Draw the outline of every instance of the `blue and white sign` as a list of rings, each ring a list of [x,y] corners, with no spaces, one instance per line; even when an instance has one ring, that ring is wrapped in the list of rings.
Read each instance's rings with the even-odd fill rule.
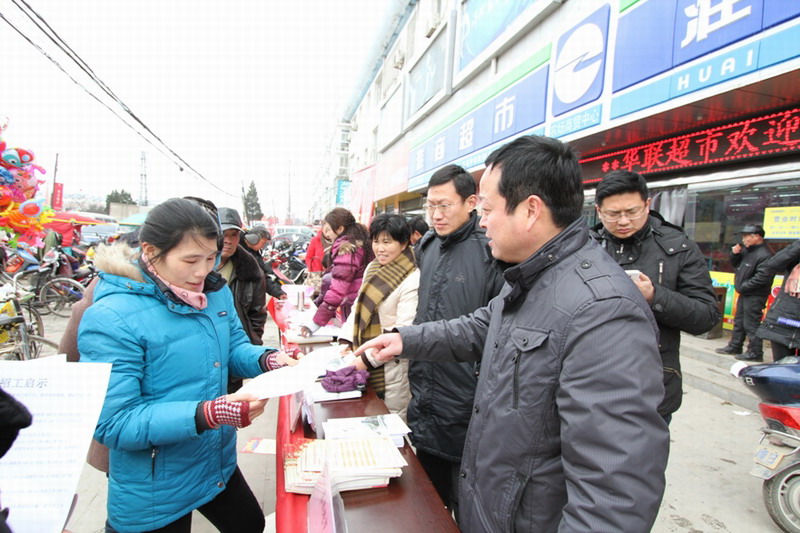
[[[613,89],[616,92],[724,47],[728,46],[765,29],[800,15],[800,0],[646,0],[639,3],[619,18],[615,50]]]
[[[668,75],[651,82],[642,83],[633,89],[613,98],[611,109],[611,118],[616,118],[681,96],[800,56],[800,25],[794,25],[754,42],[733,47],[710,59],[675,70]]]
[[[673,66],[674,19],[678,0],[658,0],[641,2],[621,16],[618,22],[614,61],[613,81],[612,85],[615,92],[668,70]]]
[[[546,99],[549,69],[546,64],[527,76],[519,82],[478,107],[412,150],[410,154],[409,175],[415,176],[441,166],[467,154],[472,153],[491,144],[543,123],[546,118]]]
[[[610,6],[606,4],[594,13],[562,35],[558,42],[553,75],[553,91],[552,114],[557,116],[598,99],[603,91],[603,81],[605,69],[607,41]]]
[[[408,91],[408,116],[412,115],[425,105],[434,95],[444,87],[444,80],[445,50],[446,40],[440,34],[432,45],[426,51],[421,59],[414,65],[409,74]]]
[[[350,187],[351,183],[349,180],[341,179],[336,179],[335,202],[336,206],[345,206],[349,205],[350,201]]]
[[[468,0],[462,9],[460,31],[459,71],[464,68],[485,49],[529,7],[535,3],[528,0]]]
[[[679,65],[752,35],[760,31],[762,26],[763,0],[678,0],[675,22],[674,57],[673,65]]]

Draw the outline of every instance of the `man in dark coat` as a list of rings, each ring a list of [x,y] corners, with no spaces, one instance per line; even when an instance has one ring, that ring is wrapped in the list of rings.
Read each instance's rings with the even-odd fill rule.
[[[736,244],[731,248],[730,260],[735,270],[734,284],[739,296],[734,319],[734,326],[731,338],[727,346],[714,350],[721,354],[736,355],[736,359],[750,361],[763,361],[763,341],[757,335],[765,305],[771,290],[773,278],[769,277],[757,282],[752,279],[758,268],[773,255],[763,240],[765,233],[761,225],[748,224],[741,230],[742,244]],[[741,356],[745,335],[749,340],[747,351]]]
[[[426,205],[433,227],[417,244],[415,250],[420,271],[419,299],[415,324],[466,315],[487,304],[502,288],[502,277],[492,258],[484,231],[478,225],[478,218],[474,211],[477,201],[475,179],[461,167],[450,164],[434,173],[429,182]],[[446,363],[419,360],[410,362],[408,375],[412,396],[407,413],[412,442],[416,447],[419,460],[448,508],[456,513],[458,505],[458,473],[478,379],[478,366],[476,362]]]
[[[592,238],[581,215],[583,200],[582,176],[576,152],[556,139],[526,135],[490,154],[481,183],[482,225],[486,230],[494,258],[514,265],[504,271],[506,283],[499,296],[469,316],[401,328],[362,345],[356,353],[373,347],[373,356],[384,362],[397,355],[442,361],[483,359],[460,472],[460,526],[463,532],[650,531],[663,494],[669,441],[667,426],[656,410],[663,396],[662,373],[656,338],[658,327],[644,297]]]
[[[758,336],[771,342],[773,358],[776,361],[788,356],[797,356],[800,351],[800,240],[796,240],[760,266],[757,272],[745,285],[752,282],[755,286],[768,279],[773,279],[774,274],[783,273],[784,278],[781,290],[768,312],[758,331]]]
[[[607,174],[596,188],[595,207],[602,223],[592,228],[592,235],[608,253],[623,269],[634,271],[632,278],[655,315],[659,331],[659,349],[664,367],[664,400],[657,409],[668,423],[681,405],[683,390],[680,358],[681,330],[696,336],[713,328],[721,319],[707,265],[696,243],[688,237],[681,227],[669,223],[658,213],[651,211],[646,181],[639,173],[616,170]]]
[[[264,275],[265,279],[267,294],[278,299],[286,299],[287,295],[283,290],[269,262],[264,260],[261,253],[264,247],[270,240],[269,232],[262,226],[257,226],[247,231],[244,235],[244,242],[245,248],[256,260]]]
[[[253,257],[239,244],[242,232],[242,222],[237,210],[222,207],[218,211],[220,223],[223,234],[223,246],[220,256],[220,262],[216,269],[225,279],[233,295],[234,305],[245,332],[253,344],[263,345],[262,338],[267,317],[266,304],[266,291],[264,275]],[[241,387],[242,379],[230,377],[228,392],[233,393]]]

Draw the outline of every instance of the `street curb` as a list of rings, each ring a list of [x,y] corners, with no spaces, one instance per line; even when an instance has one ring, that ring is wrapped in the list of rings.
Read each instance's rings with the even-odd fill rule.
[[[737,361],[734,357],[717,354],[714,349],[725,346],[724,339],[710,340],[683,334],[681,345],[681,367],[684,383],[698,389],[713,395],[723,400],[758,413],[758,398],[749,391],[743,383],[729,372],[730,367]],[[765,361],[771,361],[770,351],[765,350]]]

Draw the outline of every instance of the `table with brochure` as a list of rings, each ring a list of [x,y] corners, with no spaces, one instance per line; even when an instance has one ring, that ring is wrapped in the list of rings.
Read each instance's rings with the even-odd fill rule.
[[[387,533],[415,531],[458,532],[458,528],[416,457],[410,445],[406,442],[398,450],[407,465],[402,467],[402,475],[391,479],[386,487],[347,491],[340,493],[344,503],[344,515],[349,533],[367,532],[371,533],[377,529]],[[316,438],[316,433],[307,422],[298,422],[297,414],[301,407],[297,395],[280,396],[276,437],[276,532],[281,533],[307,532],[309,495],[286,492],[284,470],[285,450],[295,449],[309,438]],[[314,313],[314,306],[301,287],[284,286],[284,290],[290,289],[287,301],[270,310],[281,331],[281,342],[284,348],[291,349],[297,348],[306,353],[330,346],[328,342],[313,342],[314,339],[304,339],[298,345],[292,335],[292,324],[303,323]],[[311,416],[319,430],[328,420],[389,414],[385,405],[369,387],[359,398],[309,402],[306,408],[313,410]],[[336,336],[335,327],[331,336]]]
[[[458,528],[443,503],[416,457],[410,445],[406,442],[399,452],[408,464],[402,468],[402,476],[391,479],[387,487],[341,492],[348,533],[367,532],[371,533],[377,529],[386,533],[397,532],[418,531],[457,532]],[[276,509],[276,529],[278,533],[307,532],[307,505],[310,497],[302,494],[287,493],[284,489],[284,450],[290,445],[316,436],[308,424],[300,423],[292,430],[294,409],[291,396],[282,396],[280,400],[277,426]],[[317,403],[312,405],[314,422],[318,425],[332,419],[388,414],[388,409],[372,390],[368,389],[361,398]]]

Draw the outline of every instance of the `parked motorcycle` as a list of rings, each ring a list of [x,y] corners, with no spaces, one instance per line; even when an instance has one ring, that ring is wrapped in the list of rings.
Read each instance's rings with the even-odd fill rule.
[[[271,263],[273,270],[278,277],[293,284],[302,284],[305,279],[307,271],[305,263],[300,259],[299,255],[303,250],[297,246],[279,243],[276,247],[269,250],[267,260]]]
[[[762,400],[759,404],[760,413],[766,423],[754,454],[754,466],[750,473],[763,480],[763,499],[768,512],[777,525],[784,531],[790,533],[800,533],[800,358],[791,356],[769,364],[748,365],[744,363],[737,363],[730,370],[738,377]],[[794,321],[794,326],[800,327],[800,322]]]

